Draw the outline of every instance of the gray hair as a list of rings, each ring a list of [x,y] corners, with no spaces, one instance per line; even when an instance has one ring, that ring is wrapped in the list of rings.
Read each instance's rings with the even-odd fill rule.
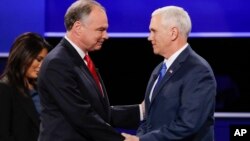
[[[75,2],[68,8],[66,13],[64,17],[64,24],[67,31],[71,30],[74,23],[77,21],[82,20],[80,21],[85,21],[91,12],[93,8],[93,6],[97,6],[101,8],[105,11],[105,8],[99,3],[94,0],[78,0]]]
[[[171,24],[175,25],[179,30],[182,35],[184,35],[184,37],[188,37],[189,34],[191,30],[192,26],[191,20],[189,15],[183,8],[176,6],[167,6],[155,10],[152,14],[152,16],[159,14],[162,14],[162,21],[163,25],[167,26]]]

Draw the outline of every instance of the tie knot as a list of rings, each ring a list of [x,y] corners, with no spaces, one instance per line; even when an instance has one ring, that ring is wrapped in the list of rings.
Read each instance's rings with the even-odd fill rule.
[[[161,71],[166,72],[167,68],[166,63],[163,63],[161,67]]]
[[[93,66],[94,68],[94,64],[89,55],[85,55],[84,59],[86,62],[87,66],[92,68]]]
[[[88,62],[91,60],[89,56],[90,55],[85,55],[84,58],[85,61]]]
[[[166,63],[164,63],[163,62],[162,66],[161,70],[162,69],[166,70],[167,68]]]
[[[159,75],[159,79],[161,80],[165,74],[167,69],[166,63],[163,63],[160,70]]]

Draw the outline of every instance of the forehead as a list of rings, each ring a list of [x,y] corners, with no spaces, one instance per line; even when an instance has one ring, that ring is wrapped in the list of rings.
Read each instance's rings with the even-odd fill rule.
[[[151,18],[150,24],[150,28],[155,28],[160,25],[161,21],[161,16],[162,18],[161,14],[155,14],[157,15],[153,15]]]
[[[106,13],[103,9],[97,6],[94,6],[90,14],[86,20],[86,22],[91,23],[100,23],[98,22],[103,23],[107,23],[108,21]]]
[[[49,51],[45,48],[44,48],[39,52],[38,56],[45,56],[48,52]]]

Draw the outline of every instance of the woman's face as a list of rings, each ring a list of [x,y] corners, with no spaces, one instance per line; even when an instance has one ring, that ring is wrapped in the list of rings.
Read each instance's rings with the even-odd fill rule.
[[[47,49],[42,49],[40,53],[38,55],[32,62],[30,66],[28,68],[26,72],[26,78],[31,79],[36,79],[38,76],[38,72],[39,74],[40,67],[43,61],[43,60],[48,53]]]

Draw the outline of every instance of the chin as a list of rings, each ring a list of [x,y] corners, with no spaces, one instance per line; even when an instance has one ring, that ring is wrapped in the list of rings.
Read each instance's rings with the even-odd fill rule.
[[[160,53],[156,50],[153,50],[154,54],[156,54],[156,55]]]
[[[97,46],[93,49],[96,50],[100,50],[102,46]]]
[[[32,77],[33,79],[37,79],[38,78],[38,74],[34,74]]]

